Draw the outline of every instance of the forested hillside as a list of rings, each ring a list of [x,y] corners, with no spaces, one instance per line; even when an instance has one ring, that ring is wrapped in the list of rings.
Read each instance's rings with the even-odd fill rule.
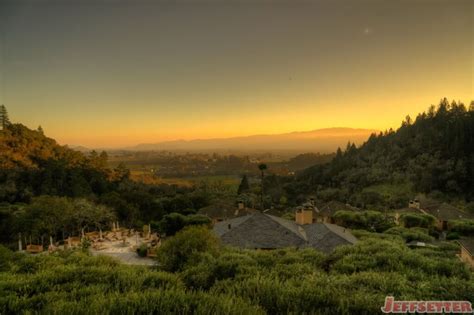
[[[339,149],[334,160],[327,164],[314,166],[302,172],[294,183],[290,185],[292,191],[315,193],[327,199],[337,199],[350,202],[357,205],[372,204],[376,205],[385,202],[394,207],[406,205],[407,199],[415,193],[429,193],[441,198],[449,198],[470,201],[474,200],[474,101],[467,109],[464,104],[455,102],[450,103],[444,98],[437,107],[431,106],[428,111],[418,115],[414,121],[408,116],[397,131],[390,130],[378,135],[373,134],[368,141],[358,148],[353,144],[349,144],[344,152]]]
[[[107,155],[104,151],[100,154],[93,152],[88,156],[64,146],[57,145],[56,141],[45,136],[42,129],[32,130],[20,124],[11,124],[0,132],[0,201],[13,202],[28,202],[31,197],[43,194],[68,196],[73,197],[82,197],[101,193],[107,190],[108,180],[115,176],[125,176],[120,174],[120,168],[113,172],[107,169]]]
[[[129,178],[130,171],[121,164],[112,169],[108,167],[106,152],[85,154],[57,144],[54,140],[46,137],[41,129],[32,130],[20,124],[7,123],[0,131],[0,242],[14,247],[19,233],[41,243],[51,235],[57,240],[69,235],[78,235],[83,227],[90,229],[106,227],[113,218],[120,221],[126,226],[141,227],[146,223],[151,223],[156,228],[166,215],[173,213],[172,219],[179,215],[195,214],[200,208],[208,205],[211,199],[227,193],[225,188],[203,184],[196,187],[185,187],[164,184],[154,185],[135,182]],[[191,216],[183,225],[196,220],[201,223],[202,219]],[[175,220],[181,220],[181,215]]]

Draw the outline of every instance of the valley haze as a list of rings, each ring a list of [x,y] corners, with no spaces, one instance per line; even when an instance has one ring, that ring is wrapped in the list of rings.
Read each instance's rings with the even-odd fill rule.
[[[256,135],[226,138],[197,139],[191,140],[178,140],[153,143],[144,143],[131,147],[124,148],[125,150],[136,151],[155,151],[159,150],[176,151],[188,151],[201,152],[218,151],[247,152],[279,152],[283,151],[302,152],[316,152],[327,153],[336,151],[338,147],[344,148],[349,141],[358,145],[362,144],[373,133],[378,133],[381,131],[370,129],[342,128],[327,128],[308,131],[295,132],[279,134]]]

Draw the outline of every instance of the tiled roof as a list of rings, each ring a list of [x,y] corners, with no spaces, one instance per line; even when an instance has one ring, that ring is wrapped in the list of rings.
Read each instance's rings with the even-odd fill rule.
[[[198,214],[206,215],[211,218],[220,219],[228,219],[243,216],[253,212],[256,210],[248,208],[239,209],[232,204],[222,203],[220,204],[207,206],[202,208],[198,210]]]
[[[428,213],[432,215],[441,220],[448,220],[465,219],[472,218],[472,215],[469,214],[462,211],[457,208],[446,203],[436,204],[432,203],[434,204],[426,205],[421,208]]]
[[[463,238],[457,241],[463,246],[470,254],[470,255],[474,257],[474,238]]]
[[[331,215],[335,214],[336,212],[341,210],[350,211],[357,211],[358,209],[347,204],[337,201],[331,201],[326,203],[319,206],[319,211],[324,214]]]
[[[256,212],[249,215],[220,222],[214,225],[214,232],[220,237],[221,241],[225,244],[242,248],[255,248],[268,249],[290,247],[304,248],[305,247],[312,247],[325,252],[330,252],[337,246],[342,245],[353,244],[358,240],[347,230],[334,224],[317,223],[305,225],[299,225],[292,221],[269,215]]]

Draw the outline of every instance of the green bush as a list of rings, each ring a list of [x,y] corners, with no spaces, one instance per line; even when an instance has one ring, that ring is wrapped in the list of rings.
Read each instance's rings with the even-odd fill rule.
[[[449,240],[456,240],[460,238],[460,234],[457,232],[450,232],[446,235],[446,239]]]
[[[137,248],[136,252],[137,251],[138,256],[142,257],[146,257],[147,256],[148,248],[147,244],[142,244]]]
[[[359,230],[354,232],[359,238],[359,242],[353,246],[339,247],[328,256],[313,249],[243,250],[228,248],[220,248],[211,232],[202,227],[191,227],[178,233],[162,245],[163,254],[168,254],[169,260],[157,267],[165,266],[174,272],[159,271],[155,268],[123,265],[111,258],[102,256],[94,257],[80,251],[68,251],[45,255],[12,254],[0,248],[0,254],[5,252],[10,264],[0,273],[0,314],[154,314],[158,313],[201,314],[378,314],[386,295],[393,295],[400,299],[415,300],[474,300],[474,274],[455,255],[459,249],[455,242],[441,242],[437,248],[408,249],[402,236],[407,231],[427,235],[427,230],[419,228],[392,230],[396,234],[374,233]]]
[[[386,234],[392,234],[401,236],[406,242],[415,241],[429,242],[434,240],[434,238],[433,237],[429,235],[429,231],[426,229],[420,228],[414,227],[416,228],[408,228],[397,226],[399,227],[395,227],[388,229],[390,230],[385,231]]]
[[[210,227],[211,221],[209,217],[201,215],[193,214],[188,215],[184,215],[180,213],[171,213],[164,216],[162,220],[160,221],[159,226],[160,230],[168,236],[172,236],[182,229],[187,226],[191,226],[202,225]]]
[[[409,213],[405,213],[400,216],[400,219],[403,224],[405,228],[417,227],[430,228],[434,226],[436,221],[436,218],[430,215],[426,214]]]
[[[474,220],[464,219],[462,220],[457,220],[449,221],[448,227],[451,232],[455,232],[459,234],[460,235],[469,236],[474,235]]]
[[[8,270],[10,266],[9,267],[10,262],[14,256],[12,251],[11,251],[7,248],[1,245],[0,246],[0,272]]]
[[[216,254],[218,250],[219,244],[217,237],[206,227],[198,226],[196,227],[188,227],[179,232],[173,237],[165,241],[159,249],[157,253],[157,259],[160,267],[166,271],[180,271],[189,263],[196,263],[199,261],[200,253],[205,253]]]
[[[382,232],[388,229],[394,225],[394,221],[393,217],[385,215],[384,213],[377,211],[350,211],[342,210],[336,212],[333,217],[337,224],[348,228],[355,229],[363,229],[368,231],[377,232]]]

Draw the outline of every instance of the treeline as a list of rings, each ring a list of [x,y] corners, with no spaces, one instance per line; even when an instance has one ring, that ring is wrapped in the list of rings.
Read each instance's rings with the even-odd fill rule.
[[[287,192],[293,199],[295,191],[313,194],[328,200],[335,199],[365,208],[376,207],[387,207],[391,208],[404,207],[415,193],[426,193],[438,198],[463,200],[468,202],[474,200],[474,101],[468,108],[460,102],[449,103],[447,99],[443,99],[437,107],[431,106],[427,111],[418,115],[414,121],[408,116],[397,131],[389,130],[378,135],[374,134],[359,149],[353,144],[349,143],[344,151],[338,149],[335,158],[329,163],[312,167],[299,174],[298,179],[285,187]]]

